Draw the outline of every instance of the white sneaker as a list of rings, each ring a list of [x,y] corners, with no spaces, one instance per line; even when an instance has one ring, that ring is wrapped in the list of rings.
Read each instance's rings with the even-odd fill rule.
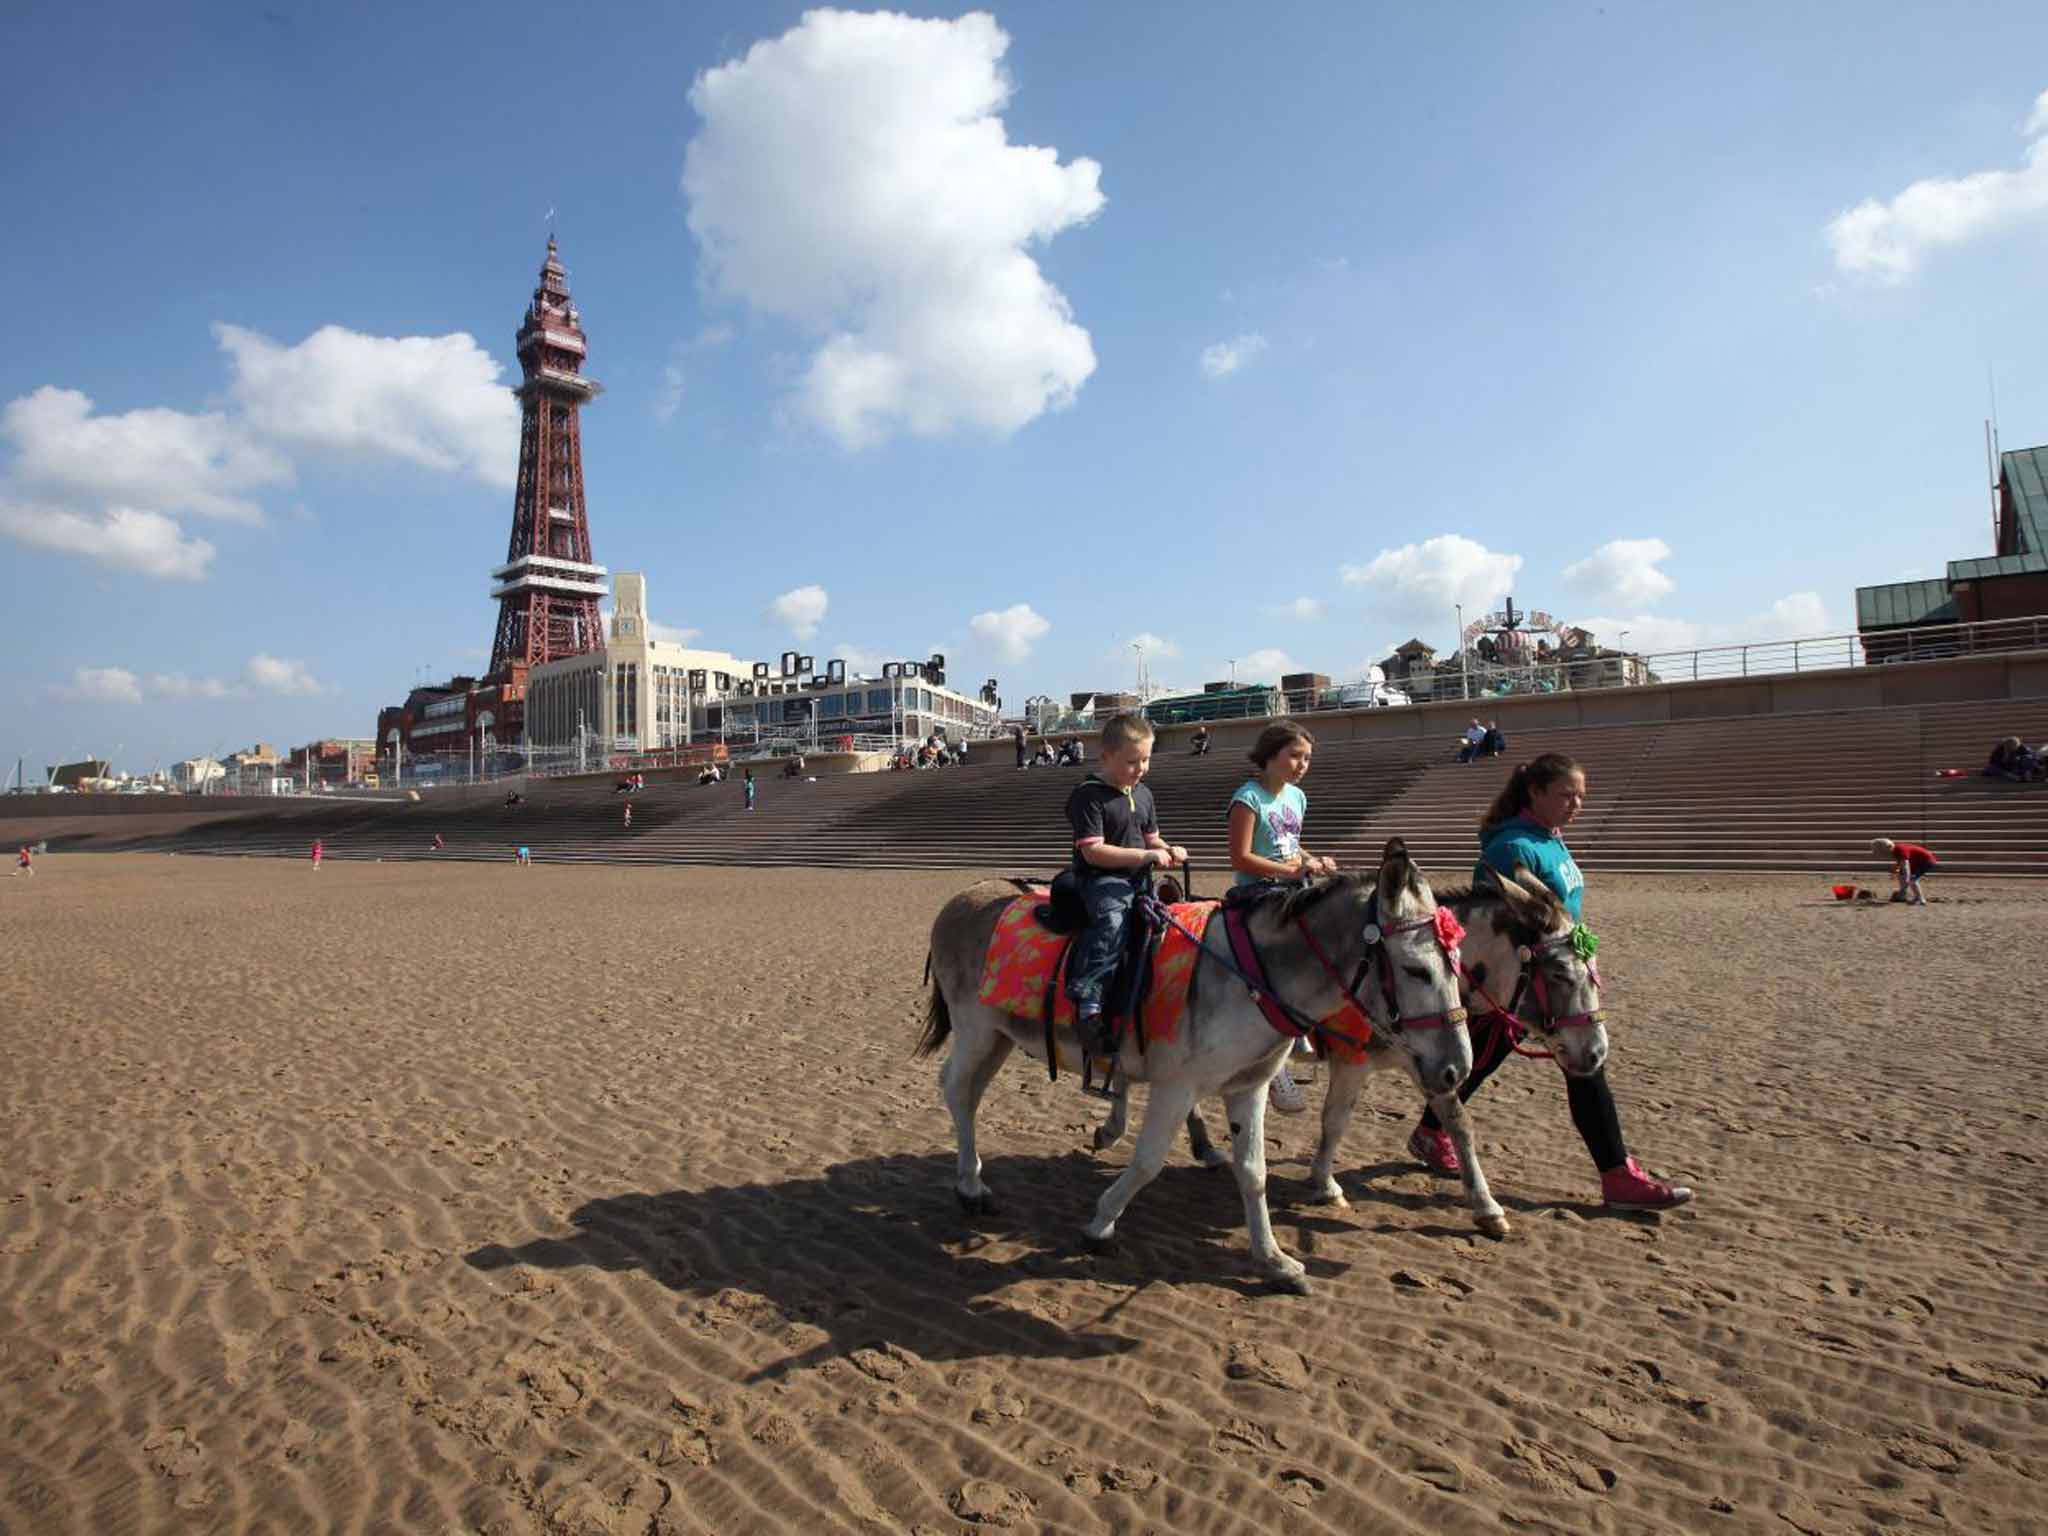
[[[1306,1095],[1285,1066],[1269,1084],[1269,1104],[1274,1111],[1284,1114],[1302,1114],[1308,1107]]]

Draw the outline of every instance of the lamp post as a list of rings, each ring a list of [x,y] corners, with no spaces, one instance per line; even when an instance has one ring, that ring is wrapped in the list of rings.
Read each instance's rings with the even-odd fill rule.
[[[1465,628],[1462,613],[1462,604],[1454,604],[1457,620],[1458,651],[1460,662],[1461,686],[1461,699],[1470,700],[1470,682],[1466,656]]]
[[[1629,685],[1631,670],[1628,660],[1628,654],[1626,650],[1626,641],[1630,630],[1624,629],[1619,632],[1619,648],[1622,653],[1621,661],[1622,685]]]
[[[1229,669],[1229,675],[1231,687],[1235,689],[1235,659],[1231,658],[1228,663]]]

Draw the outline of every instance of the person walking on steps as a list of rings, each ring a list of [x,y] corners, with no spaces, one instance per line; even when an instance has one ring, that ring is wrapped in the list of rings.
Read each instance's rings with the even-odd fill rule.
[[[1299,786],[1310,766],[1315,740],[1305,728],[1288,719],[1265,727],[1248,755],[1255,771],[1233,795],[1228,808],[1228,842],[1230,863],[1238,886],[1274,881],[1302,881],[1336,873],[1336,861],[1311,854],[1300,843],[1306,812],[1306,796]],[[1269,1107],[1283,1114],[1305,1112],[1308,1099],[1286,1063],[1269,1084]],[[1297,1040],[1291,1055],[1313,1060],[1313,1048],[1305,1037]]]
[[[745,810],[750,813],[754,811],[756,802],[756,784],[752,768],[747,768],[744,772],[743,788],[745,805]]]
[[[1481,820],[1479,832],[1482,850],[1473,878],[1477,885],[1522,866],[1548,887],[1575,921],[1581,916],[1584,880],[1564,841],[1563,831],[1580,813],[1587,791],[1586,775],[1573,758],[1550,752],[1517,767]],[[1691,1189],[1650,1175],[1628,1152],[1620,1129],[1617,1106],[1604,1069],[1588,1077],[1564,1077],[1570,1113],[1600,1176],[1606,1206],[1617,1210],[1661,1210],[1685,1204],[1694,1197]],[[1408,1144],[1409,1152],[1435,1172],[1455,1175],[1461,1170],[1455,1149],[1433,1112],[1426,1109]],[[1481,1029],[1481,1020],[1472,1023],[1473,1038],[1490,1042],[1458,1093],[1467,1102],[1512,1052],[1506,1028]]]

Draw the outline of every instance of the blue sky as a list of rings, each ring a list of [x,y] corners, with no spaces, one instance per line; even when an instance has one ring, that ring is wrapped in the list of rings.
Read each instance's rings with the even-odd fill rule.
[[[550,206],[606,395],[585,412],[585,473],[597,559],[648,575],[655,618],[743,656],[800,649],[868,661],[947,650],[955,681],[1000,677],[1005,698],[1129,683],[1137,640],[1156,679],[1188,684],[1293,665],[1346,676],[1412,633],[1450,645],[1453,603],[1518,602],[1632,634],[1633,647],[1849,629],[1853,590],[1988,550],[1981,423],[1994,377],[2005,445],[2047,442],[2048,16],[2039,6],[1546,6],[1475,8],[1032,5],[904,20],[710,3],[685,6],[16,6],[5,31],[18,70],[1,104],[12,304],[0,384],[0,563],[9,577],[5,755],[39,767],[90,749],[131,768],[264,740],[359,734],[416,679],[482,666],[510,514],[512,338],[542,255]]]

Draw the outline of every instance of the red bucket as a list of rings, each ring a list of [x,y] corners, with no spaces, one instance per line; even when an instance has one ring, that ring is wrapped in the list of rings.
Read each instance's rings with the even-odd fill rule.
[[[1852,884],[1832,884],[1830,889],[1837,900],[1846,901],[1854,899],[1859,888]]]

